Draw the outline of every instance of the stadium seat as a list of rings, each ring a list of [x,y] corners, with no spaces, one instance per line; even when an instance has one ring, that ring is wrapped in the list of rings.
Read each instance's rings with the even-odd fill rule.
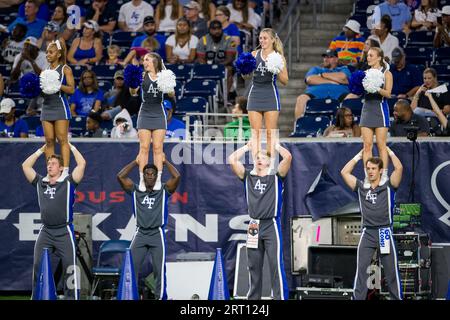
[[[185,82],[191,79],[192,77],[193,64],[166,64],[166,68],[174,72],[175,75],[177,80],[180,80]]]
[[[120,46],[124,45],[127,46],[131,46],[132,43],[134,39],[135,38],[142,35],[142,33],[138,32],[117,31],[112,34],[111,41],[112,44],[116,44]]]
[[[86,130],[86,117],[84,116],[75,116],[70,119],[69,124],[69,130],[72,134],[73,137],[78,137],[83,136]]]
[[[121,267],[123,255],[130,246],[131,242],[126,240],[109,240],[102,243],[99,249],[97,261],[96,266],[92,268],[93,281],[91,295],[93,297],[101,281],[109,279],[117,282],[120,277]],[[105,290],[101,290],[100,297],[102,297]],[[115,293],[111,291],[110,297],[114,297]],[[112,291],[115,291],[113,284]]]
[[[206,79],[202,80],[198,80],[194,79],[189,81],[185,84],[184,89],[183,95],[186,96],[195,96],[210,97],[215,96],[217,92],[216,83],[214,80],[208,80]]]
[[[300,118],[296,120],[295,127],[295,131],[289,137],[316,137],[322,135],[323,133],[330,123],[330,118],[326,116],[305,115],[305,116]]]
[[[102,38],[102,43],[105,48],[107,48],[111,43],[111,35],[109,33],[105,32],[104,31]]]
[[[113,79],[115,72],[122,69],[122,66],[112,65],[95,65],[92,69],[95,73],[96,74],[98,79]]]
[[[433,31],[416,31],[412,32],[408,35],[406,47],[417,47],[421,46],[426,47],[432,47],[433,45],[434,33]]]
[[[366,14],[367,10],[368,7],[374,5],[378,4],[383,1],[381,0],[357,0],[354,5],[354,11],[352,11],[356,14]]]
[[[438,48],[435,50],[434,63],[437,64],[450,64],[450,47],[441,47],[443,48]]]
[[[102,80],[100,81],[98,81],[98,85],[101,90],[105,93],[109,91],[113,86],[111,82],[110,81]]]
[[[391,117],[393,116],[394,108],[395,103],[399,100],[396,98],[389,98],[391,99],[386,99],[387,102],[389,107],[389,113]]]
[[[205,98],[201,97],[191,96],[193,97],[185,97],[177,101],[177,105],[176,110],[177,113],[196,112],[205,113],[207,109],[208,102]]]
[[[430,66],[435,69],[438,75],[438,78],[443,75],[450,75],[450,65],[448,64],[439,64],[435,65]]]
[[[83,71],[87,69],[86,67],[78,65],[70,65],[74,78],[78,80],[81,78],[81,73],[82,75]]]
[[[11,97],[12,98],[16,97],[19,98],[21,97],[20,88],[20,83],[21,82],[17,81],[11,84],[7,87],[7,96]]]
[[[401,31],[394,31],[390,33],[397,38],[399,42],[400,47],[405,47],[406,43],[406,41],[407,37],[405,33]]]
[[[404,49],[406,56],[406,62],[411,64],[422,65],[426,65],[426,66],[430,65],[433,60],[433,49],[429,48],[419,47],[407,47]]]
[[[37,127],[41,125],[41,123],[40,116],[25,116],[21,118],[27,123],[29,131],[29,134],[35,134],[36,130]]]
[[[0,74],[4,77],[9,77],[12,70],[12,66],[9,64],[0,64]]]
[[[177,100],[182,98],[183,96],[183,88],[184,86],[182,82],[177,80],[176,83],[175,91],[175,95]]]
[[[193,70],[192,75],[193,79],[212,79],[218,81],[224,79],[225,75],[225,66],[220,64],[211,64],[213,65],[205,64],[196,64],[193,66]]]
[[[20,110],[25,111],[27,109],[29,102],[27,99],[21,98],[16,98],[12,99],[14,100],[16,107],[17,110]]]
[[[343,101],[342,102],[342,107],[346,107],[350,109],[355,116],[360,116],[361,114],[363,103],[363,99],[361,98],[356,98],[354,99],[347,99]]]
[[[340,105],[339,101],[329,98],[327,99],[312,99],[307,102],[306,107],[306,111],[305,113],[309,115],[312,114],[329,115],[327,116],[333,117]]]

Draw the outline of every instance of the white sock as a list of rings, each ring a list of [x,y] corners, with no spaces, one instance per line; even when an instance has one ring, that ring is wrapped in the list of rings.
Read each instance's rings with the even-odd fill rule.
[[[141,171],[139,174],[140,179],[139,184],[139,191],[144,192],[146,189],[144,181],[143,174]]]
[[[156,190],[160,190],[162,186],[161,179],[162,175],[162,171],[158,171],[157,175],[157,179],[153,189]]]

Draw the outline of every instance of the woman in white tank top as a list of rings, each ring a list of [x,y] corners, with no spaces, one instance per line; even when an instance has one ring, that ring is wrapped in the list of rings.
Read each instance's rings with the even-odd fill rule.
[[[156,10],[155,16],[156,26],[156,30],[162,32],[174,32],[176,28],[176,23],[179,18],[183,16],[183,7],[179,4],[178,0],[161,0],[159,4],[157,5]]]

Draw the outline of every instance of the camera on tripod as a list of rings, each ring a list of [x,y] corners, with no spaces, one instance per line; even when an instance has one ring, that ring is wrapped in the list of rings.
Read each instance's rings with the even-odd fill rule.
[[[419,127],[413,124],[409,126],[406,126],[405,129],[407,133],[406,136],[410,141],[416,141],[418,136]]]

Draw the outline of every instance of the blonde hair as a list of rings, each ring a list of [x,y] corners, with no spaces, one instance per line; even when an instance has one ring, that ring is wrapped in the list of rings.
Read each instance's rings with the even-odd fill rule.
[[[382,49],[378,47],[372,47],[368,50],[371,51],[371,50],[377,53],[378,57],[382,58],[380,60],[380,64],[384,69],[386,66],[386,64],[384,58],[384,53]]]
[[[113,44],[114,45],[110,45],[107,47],[108,53],[111,49],[111,51],[116,53],[119,56],[121,52],[121,48],[117,45]]]
[[[282,42],[277,33],[271,28],[263,28],[260,33],[264,33],[263,32],[267,34],[273,39],[274,39],[273,47],[274,51],[275,51],[281,55],[284,56],[284,51]]]

